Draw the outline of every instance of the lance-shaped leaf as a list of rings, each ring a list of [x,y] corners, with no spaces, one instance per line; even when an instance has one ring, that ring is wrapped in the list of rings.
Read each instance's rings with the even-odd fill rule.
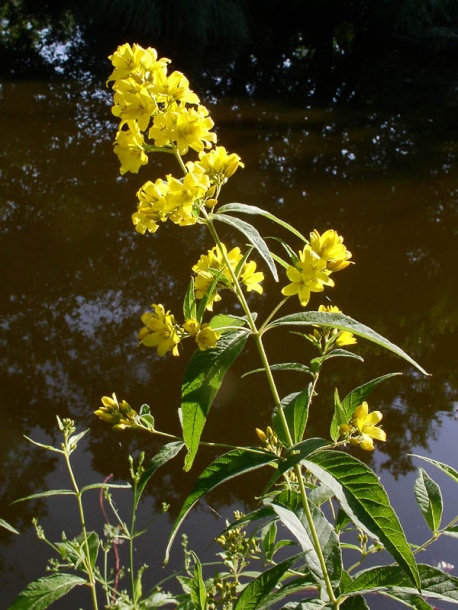
[[[364,598],[360,595],[345,599],[346,600],[338,607],[342,610],[370,610]]]
[[[443,508],[443,503],[441,491],[439,485],[420,467],[418,477],[414,486],[414,491],[418,506],[428,526],[434,534],[436,533],[440,526]]]
[[[310,311],[306,311],[285,316],[271,322],[267,327],[270,328],[281,326],[307,326],[312,325],[336,328],[339,330],[345,330],[379,345],[401,357],[414,366],[424,374],[428,375],[425,370],[400,348],[370,328],[343,314],[337,313]]]
[[[157,470],[160,467],[176,456],[183,447],[184,443],[180,441],[174,441],[162,447],[158,453],[153,457],[140,477],[135,491],[134,506],[135,510],[137,508],[138,504],[145,487],[149,480]]]
[[[312,384],[309,384],[303,391],[290,394],[281,400],[281,404],[288,426],[292,439],[294,444],[299,443],[302,439],[307,422],[312,389]],[[288,444],[282,424],[280,416],[277,409],[274,414],[272,420],[276,434],[283,443]]]
[[[386,592],[392,597],[403,601],[405,596],[415,596],[418,592],[413,588],[410,580],[404,572],[399,570],[398,566],[392,565],[372,568],[355,575],[353,581],[341,592],[345,595],[352,593],[364,594],[377,591]],[[458,578],[450,575],[437,568],[423,564],[417,564],[421,583],[421,592],[423,597],[455,603],[458,603]]]
[[[243,590],[239,596],[234,606],[234,610],[257,610],[265,607],[265,601],[268,596],[280,583],[283,576],[298,558],[294,556],[283,561],[272,568],[264,571],[256,578],[249,583]]]
[[[451,478],[458,484],[458,471],[448,465],[428,457],[422,456],[415,454],[411,454],[412,457],[416,457],[434,465],[440,470]]]
[[[212,317],[209,322],[209,326],[214,329],[219,331],[221,334],[225,334],[227,332],[233,331],[234,329],[242,327],[246,325],[246,320],[240,317],[222,314],[217,314]]]
[[[172,529],[166,551],[164,563],[167,563],[170,549],[178,529],[186,516],[192,508],[204,495],[217,486],[235,477],[240,475],[262,467],[278,460],[275,454],[256,448],[237,448],[215,459],[199,476],[191,492],[186,499],[174,524]]]
[[[185,320],[193,318],[196,319],[197,313],[196,299],[195,295],[194,284],[194,278],[191,278],[183,303],[183,312]]]
[[[389,379],[394,376],[400,375],[401,373],[395,372],[378,377],[356,388],[347,394],[343,400],[338,405],[338,394],[335,398],[335,412],[331,424],[330,435],[335,442],[339,436],[339,426],[349,422],[355,409],[365,401],[372,390],[379,384],[384,381]]]
[[[205,351],[196,351],[191,358],[186,369],[182,389],[181,420],[183,436],[188,452],[185,461],[185,471],[190,469],[198,449],[200,439],[209,410],[220,387],[226,373],[244,347],[248,334],[245,329],[224,334],[215,347]]]
[[[29,584],[24,591],[20,594],[9,608],[9,610],[44,610],[50,606],[53,602],[59,599],[68,593],[76,586],[83,585],[87,583],[85,579],[75,575],[70,574],[60,573],[39,579]]]
[[[225,214],[213,214],[211,218],[225,223],[235,228],[243,234],[254,247],[267,264],[275,280],[278,281],[278,275],[274,260],[267,245],[257,229],[250,224],[238,218],[224,215]]]
[[[305,576],[301,576],[284,584],[278,589],[274,589],[263,601],[261,608],[269,609],[274,607],[283,609],[288,607],[288,604],[284,605],[279,605],[287,596],[294,596],[293,599],[297,599],[298,596],[305,591],[316,587],[316,581],[308,574]],[[295,605],[293,606],[298,610],[300,609]]]
[[[343,509],[355,524],[360,527],[371,537],[378,538],[408,576],[416,588],[420,591],[420,583],[417,565],[411,549],[398,518],[390,503],[388,496],[375,473],[363,463],[354,457],[341,451],[324,450],[312,454],[302,462],[312,474],[333,491]]]
[[[311,369],[305,365],[301,363],[291,362],[293,363],[279,363],[271,364],[269,367],[271,371],[295,371],[303,373],[312,374]],[[254,369],[243,374],[242,378],[255,373],[265,373],[265,369],[261,367],[261,368]]]
[[[10,524],[4,520],[2,519],[0,519],[0,527],[2,527],[4,528],[12,533],[19,534],[19,532]]]
[[[260,215],[280,225],[305,242],[308,240],[296,229],[291,225],[272,214],[256,206],[239,203],[231,203],[222,206],[218,209],[218,213],[241,213],[253,215]]]
[[[206,606],[207,594],[205,586],[203,579],[202,566],[200,560],[194,552],[191,552],[195,564],[193,576],[191,583],[191,598],[193,609],[198,610],[206,610]]]
[[[319,584],[325,589],[325,574],[313,542],[313,538],[307,521],[303,513],[299,516],[288,507],[273,502],[272,506],[281,521],[298,541],[305,554],[307,565]],[[322,553],[327,573],[333,587],[337,587],[340,581],[342,572],[342,559],[339,541],[334,529],[320,509],[310,502],[309,505],[316,533]]]

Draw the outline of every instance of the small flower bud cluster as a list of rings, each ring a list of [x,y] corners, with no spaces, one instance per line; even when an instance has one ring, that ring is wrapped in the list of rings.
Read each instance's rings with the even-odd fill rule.
[[[128,403],[124,400],[119,402],[114,392],[111,398],[107,396],[102,397],[102,407],[95,411],[95,415],[104,421],[112,424],[114,429],[123,430],[127,428],[138,427],[138,415],[136,411],[132,409]]]
[[[256,428],[256,433],[258,437],[265,446],[265,448],[277,455],[281,455],[283,447],[277,436],[273,430],[269,425],[265,432],[258,428]]]

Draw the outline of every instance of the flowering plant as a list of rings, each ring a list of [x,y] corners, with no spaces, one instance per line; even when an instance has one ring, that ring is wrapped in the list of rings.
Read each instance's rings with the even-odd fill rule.
[[[184,298],[181,320],[158,302],[142,315],[138,343],[156,349],[159,356],[179,356],[182,341],[194,339],[196,348],[185,370],[179,408],[182,437],[177,437],[157,429],[150,407],[144,404],[137,412],[126,400],[105,396],[95,414],[118,430],[139,429],[168,440],[135,480],[142,491],[157,468],[184,452],[184,471],[190,471],[200,446],[207,418],[225,376],[250,339],[255,344],[260,366],[246,373],[263,373],[272,398],[272,418],[265,430],[256,429],[258,445],[228,447],[204,469],[184,503],[173,526],[164,558],[167,562],[172,543],[190,510],[212,489],[243,474],[263,468],[269,473],[264,490],[259,490],[259,508],[246,515],[239,515],[216,540],[223,546],[221,569],[205,580],[199,558],[189,555],[193,568],[185,584],[183,597],[159,596],[157,590],[141,601],[137,584],[132,584],[131,605],[109,607],[149,608],[169,604],[201,610],[219,608],[239,610],[267,608],[279,604],[299,610],[333,609],[362,610],[368,608],[366,596],[370,593],[392,598],[411,608],[431,609],[427,597],[458,603],[458,579],[433,566],[416,564],[415,554],[442,534],[455,532],[458,517],[441,529],[442,501],[437,484],[421,469],[416,488],[416,499],[433,536],[419,548],[410,544],[376,472],[346,449],[351,445],[364,451],[373,451],[374,441],[386,442],[380,411],[368,409],[370,391],[397,372],[370,380],[341,398],[336,390],[328,439],[307,437],[307,422],[324,362],[334,357],[361,358],[348,349],[360,339],[371,341],[399,356],[425,375],[425,371],[404,351],[367,326],[343,314],[336,306],[319,305],[317,310],[306,309],[313,294],[333,288],[336,274],[352,265],[352,255],[335,229],[313,230],[306,236],[292,225],[255,205],[221,202],[223,187],[244,165],[239,156],[218,145],[213,120],[181,72],[169,72],[170,61],[152,49],[124,43],[110,57],[114,69],[108,80],[114,90],[113,114],[120,120],[114,146],[122,174],[139,172],[153,154],[166,153],[175,157],[179,174],[146,182],[137,192],[137,208],[131,219],[140,234],[156,233],[165,221],[184,227],[199,225],[206,227],[212,246],[191,266],[192,276]],[[318,354],[309,362],[270,362],[265,346],[265,335],[272,330],[293,332],[310,342]],[[267,278],[257,267],[260,262],[274,282],[280,283],[278,303],[262,321],[250,307],[251,297],[260,298]],[[272,250],[256,227],[245,217],[263,217],[288,236],[275,239],[279,251]],[[300,371],[308,378],[290,393],[281,397],[276,378],[284,370]],[[360,569],[365,557],[384,549],[395,564]],[[245,246],[223,244],[218,230],[223,226],[242,236]],[[239,307],[233,311],[215,312],[223,305],[225,292],[232,292]],[[300,308],[295,312],[280,316],[281,308],[297,296]],[[265,563],[260,571],[243,571],[253,557]],[[430,461],[458,482],[458,473],[446,465]],[[346,548],[360,553],[357,562],[348,566]],[[277,562],[277,551],[286,547],[294,550]],[[279,538],[280,523],[289,531],[286,539]],[[255,528],[248,539],[244,531],[247,526]]]

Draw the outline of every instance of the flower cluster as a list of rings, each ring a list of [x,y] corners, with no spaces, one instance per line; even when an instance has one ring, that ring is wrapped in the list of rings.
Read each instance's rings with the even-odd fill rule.
[[[182,339],[189,337],[193,337],[201,351],[205,351],[210,348],[215,347],[221,336],[219,332],[211,327],[207,324],[200,324],[196,319],[189,319],[181,326],[175,321],[175,317],[160,304],[152,304],[152,311],[145,312],[141,317],[142,322],[144,325],[138,334],[138,339],[140,343],[148,347],[156,347],[159,356],[163,356],[170,350],[175,357],[179,355],[178,347]]]
[[[120,121],[113,150],[119,158],[121,175],[127,172],[138,173],[141,166],[147,164],[149,152],[163,151],[175,154],[179,159],[185,174],[184,179],[177,179],[168,174],[165,180],[148,181],[137,191],[138,205],[132,219],[136,229],[139,233],[156,232],[159,223],[168,219],[181,226],[195,224],[201,205],[212,207],[216,204],[220,186],[243,164],[236,153],[228,154],[223,146],[214,147],[217,139],[213,121],[195,93],[190,89],[188,80],[181,72],[175,71],[168,74],[169,59],[158,57],[156,50],[126,43],[122,45],[109,57],[114,68],[107,82],[113,81],[114,101],[112,112]],[[186,164],[181,163],[181,156],[187,154],[190,148],[198,154],[198,160]]]
[[[352,255],[343,244],[343,238],[333,230],[328,230],[322,235],[315,229],[310,235],[310,243],[306,244],[303,250],[299,251],[299,257],[286,270],[287,276],[291,283],[283,288],[282,293],[286,296],[297,295],[302,306],[307,306],[312,292],[322,292],[325,286],[334,286],[334,281],[330,278],[331,273],[341,270],[348,266]]]
[[[364,402],[357,407],[353,413],[352,418],[348,424],[343,424],[340,428],[340,434],[345,440],[349,440],[352,444],[360,446],[363,450],[370,451],[374,450],[373,439],[381,441],[386,441],[386,432],[377,426],[383,417],[381,411],[374,411],[370,413],[367,402]]]
[[[192,268],[195,274],[195,291],[197,300],[206,296],[208,299],[206,308],[211,311],[215,302],[222,300],[218,290],[225,288],[231,288],[233,284],[233,277],[225,261],[227,259],[233,272],[237,277],[240,283],[244,285],[248,292],[254,291],[262,295],[263,290],[261,283],[264,279],[264,274],[256,270],[258,265],[253,261],[246,261],[240,249],[236,247],[228,252],[226,246],[222,243],[209,250],[206,255],[202,255],[199,260]]]

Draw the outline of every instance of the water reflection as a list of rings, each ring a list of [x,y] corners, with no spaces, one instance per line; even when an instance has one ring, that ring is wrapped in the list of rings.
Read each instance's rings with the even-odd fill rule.
[[[112,145],[115,128],[109,113],[110,100],[102,82],[51,82],[3,83],[0,122],[3,137],[0,257],[3,273],[0,303],[2,408],[1,457],[4,466],[0,500],[1,516],[25,530],[34,514],[47,512],[45,503],[8,507],[11,500],[56,484],[55,461],[24,442],[23,434],[55,440],[55,416],[76,418],[81,427],[92,427],[83,475],[100,481],[109,473],[122,480],[127,478],[127,455],[145,446],[143,437],[115,435],[92,415],[102,395],[115,392],[134,406],[150,403],[159,428],[178,433],[176,409],[185,359],[158,358],[155,353],[135,345],[140,315],[155,300],[178,312],[191,267],[208,245],[204,234],[194,227],[181,229],[164,225],[156,236],[143,237],[134,233],[129,215],[134,211],[135,191],[146,179],[170,172],[169,160],[158,157],[140,175],[120,179]],[[229,184],[225,201],[241,201],[265,207],[306,232],[334,227],[343,234],[356,264],[339,276],[329,297],[346,313],[376,329],[410,353],[432,376],[425,379],[394,357],[362,342],[358,347],[366,363],[329,362],[328,375],[319,394],[309,433],[326,436],[335,385],[342,395],[373,377],[398,369],[404,374],[377,388],[373,400],[382,411],[389,440],[375,455],[380,468],[399,478],[414,467],[408,455],[413,445],[427,451],[434,446],[444,413],[453,413],[457,399],[458,284],[453,266],[458,244],[457,219],[458,186],[456,125],[442,108],[384,109],[288,107],[252,100],[209,100],[222,144],[242,157],[247,168]],[[267,425],[272,406],[268,391],[256,377],[238,378],[250,365],[250,348],[228,377],[208,423],[206,437],[226,442],[255,443],[254,428]],[[159,472],[150,502],[158,510],[163,500],[170,502],[172,517],[192,484],[194,473],[184,478],[180,459]],[[237,490],[223,488],[210,499],[216,509],[251,502],[253,486],[262,489],[262,474],[241,480]],[[270,283],[262,300],[255,294],[252,301],[263,316],[278,299],[279,287]],[[284,337],[272,332],[267,348],[280,361],[286,354]],[[307,380],[285,372],[278,382],[285,394]],[[288,342],[288,358],[305,358],[308,350],[300,340]],[[204,452],[197,461],[195,473],[212,457]],[[4,543],[12,545],[12,536],[0,531]],[[264,234],[269,235],[272,227],[261,221]]]

